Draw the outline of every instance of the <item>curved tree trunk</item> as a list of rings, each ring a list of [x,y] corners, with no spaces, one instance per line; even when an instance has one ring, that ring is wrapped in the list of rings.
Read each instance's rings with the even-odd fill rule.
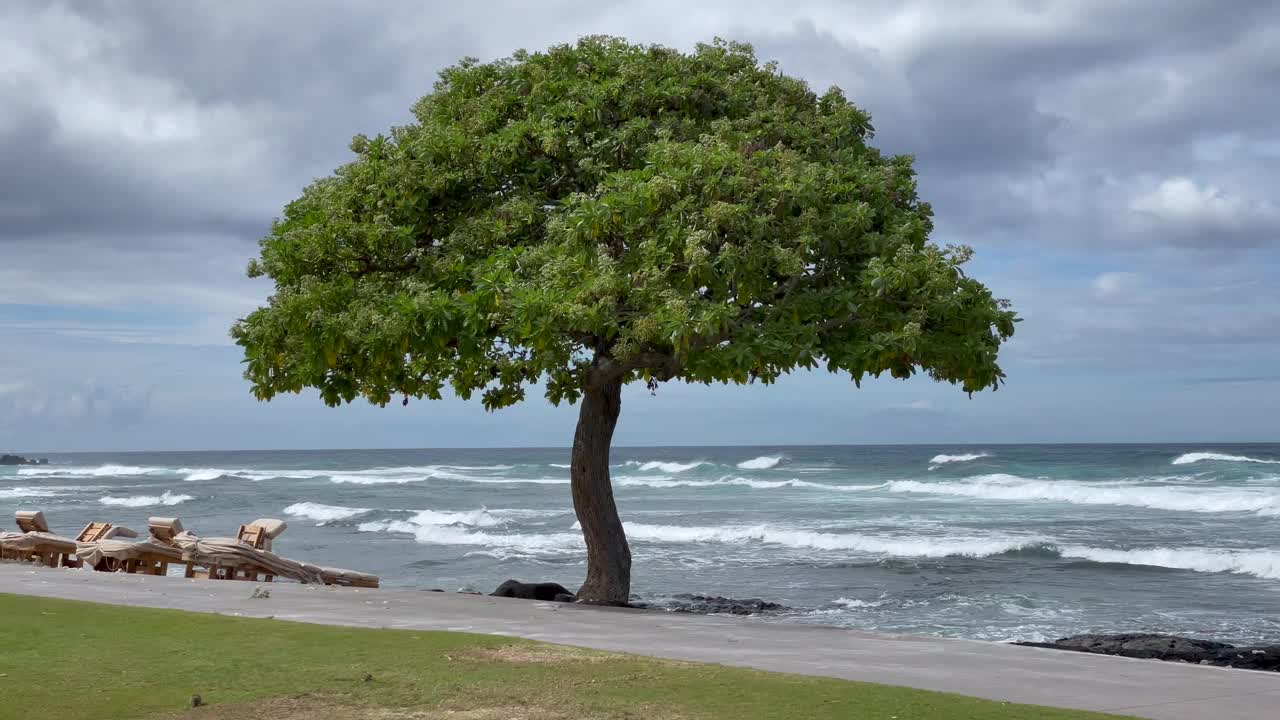
[[[620,408],[622,382],[620,377],[597,375],[591,379],[581,400],[571,462],[571,486],[575,510],[587,545],[588,565],[587,576],[577,595],[581,602],[597,604],[622,605],[629,603],[631,557],[625,533],[615,505],[609,469],[610,447]]]

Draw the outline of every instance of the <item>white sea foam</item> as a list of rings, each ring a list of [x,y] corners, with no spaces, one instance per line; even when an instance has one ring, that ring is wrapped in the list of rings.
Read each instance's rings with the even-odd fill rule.
[[[737,464],[738,469],[751,470],[771,469],[775,467],[784,459],[780,456],[761,456],[741,462]]]
[[[1280,460],[1266,459],[1259,459],[1250,457],[1210,452],[1197,452],[1180,455],[1172,461],[1172,465],[1182,465],[1208,461],[1219,462],[1239,462],[1265,464],[1280,464]]]
[[[890,481],[883,487],[891,492],[1013,501],[1051,501],[1082,505],[1110,505],[1140,507],[1163,510],[1204,513],[1251,512],[1265,515],[1280,513],[1280,491],[1268,488],[1207,488],[1203,486],[1156,486],[1131,483],[1086,483],[1077,481],[1032,479],[1006,474],[993,474],[946,482],[926,482],[911,480]]]
[[[936,557],[958,556],[985,557],[1041,544],[1040,540],[1023,537],[1000,537],[980,539],[968,537],[881,537],[850,533],[830,533],[768,525],[744,526],[688,526],[654,525],[630,522],[624,524],[629,538],[639,541],[678,543],[697,543],[710,542],[740,544],[758,543],[819,550],[847,550],[873,555],[904,557]]]
[[[18,487],[0,488],[0,499],[11,499],[33,497],[54,497],[64,494],[48,488]]]
[[[1236,550],[1201,548],[1161,548],[1123,550],[1094,548],[1083,546],[1068,545],[1058,547],[1059,554],[1065,558],[1083,559],[1097,562],[1152,566],[1212,573],[1228,573],[1245,574],[1268,579],[1280,579],[1280,552],[1269,550]]]
[[[331,482],[341,484],[375,485],[388,484],[402,484],[422,482],[429,478],[422,476],[396,477],[378,476],[372,476],[352,474],[336,474],[330,477]]]
[[[183,469],[179,471],[185,474],[184,481],[204,481],[215,480],[227,474],[226,471],[218,469],[203,469],[199,470]]]
[[[831,603],[843,608],[854,609],[860,609],[880,607],[888,601],[883,597],[875,601],[866,601],[859,599],[853,599],[842,597],[836,599]]]
[[[505,522],[495,514],[503,512],[482,509],[473,511],[453,512],[425,510],[406,520],[377,521],[362,523],[357,527],[360,532],[382,532],[412,535],[417,542],[425,544],[477,546],[504,549],[522,555],[545,555],[580,551],[583,543],[581,534],[572,532],[540,534],[518,533],[500,533],[472,529],[478,527],[492,527]]]
[[[955,455],[941,454],[937,455],[930,460],[930,469],[933,469],[940,465],[953,463],[968,462],[983,458],[990,457],[990,453],[968,453]]]
[[[696,480],[676,479],[665,476],[624,476],[614,479],[617,485],[625,487],[647,487],[663,489],[681,487],[705,488],[729,486],[740,486],[758,489],[793,488],[805,488],[839,492],[858,492],[879,487],[875,485],[841,485],[811,482],[796,479],[784,480],[763,480],[729,476],[714,480]]]
[[[309,502],[301,502],[285,507],[284,512],[289,515],[317,521],[322,524],[328,522],[349,519],[370,512],[369,508],[354,508],[339,506],[334,506]]]
[[[643,472],[658,470],[665,473],[680,473],[705,465],[712,464],[705,461],[696,461],[688,463],[669,462],[659,461],[627,461],[624,465],[636,467]]]
[[[119,465],[105,465],[96,467],[54,466],[20,467],[17,474],[28,476],[57,476],[80,477],[110,477],[135,476],[166,473],[171,472],[166,468],[131,466]]]
[[[162,495],[156,496],[103,497],[98,500],[101,505],[135,508],[155,506],[173,506],[194,499],[193,495],[175,494],[165,491]]]
[[[561,469],[568,469],[572,468],[570,464],[550,463],[549,466]]]

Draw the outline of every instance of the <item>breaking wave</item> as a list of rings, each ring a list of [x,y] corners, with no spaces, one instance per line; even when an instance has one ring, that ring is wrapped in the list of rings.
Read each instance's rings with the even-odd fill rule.
[[[104,465],[97,467],[52,466],[22,467],[18,469],[18,474],[28,476],[53,476],[86,477],[135,476],[166,473],[170,471],[164,468],[116,465]]]
[[[1083,505],[1110,505],[1140,507],[1172,511],[1205,513],[1250,512],[1266,515],[1280,514],[1280,492],[1265,488],[1229,488],[1209,489],[1201,487],[1157,486],[1134,484],[1095,484],[1065,480],[1039,480],[1004,474],[975,476],[961,481],[931,482],[900,480],[887,482],[883,488],[892,492],[1013,501],[1052,501]]]
[[[353,508],[308,502],[301,502],[289,506],[284,509],[284,514],[316,521],[322,524],[328,522],[350,519],[369,512],[369,508]]]
[[[666,473],[681,473],[702,466],[712,464],[705,461],[696,461],[689,463],[668,462],[660,461],[627,461],[624,465],[635,467],[644,472],[657,470]]]
[[[500,533],[476,529],[502,526],[511,518],[561,514],[557,511],[511,510],[490,510],[483,508],[469,511],[442,511],[424,510],[405,520],[386,520],[361,523],[357,529],[362,532],[381,532],[412,535],[416,542],[424,544],[478,546],[516,551],[516,555],[522,554],[535,555],[560,554],[571,551],[578,551],[584,545],[580,534],[575,532],[540,534]]]
[[[740,462],[736,465],[739,469],[752,470],[770,469],[775,467],[784,459],[780,456],[761,456],[752,459]]]
[[[640,476],[620,476],[613,481],[618,485],[625,487],[647,487],[663,489],[681,487],[707,488],[711,487],[738,486],[760,489],[789,488],[806,488],[840,492],[858,492],[880,487],[876,485],[841,485],[820,483],[795,479],[785,480],[763,480],[729,476],[714,480],[677,479],[661,476],[648,477]]]
[[[99,498],[98,502],[102,505],[135,508],[157,506],[173,506],[194,499],[194,496],[182,494],[175,494],[165,491],[162,495],[156,496],[105,497]]]
[[[806,549],[831,550],[849,550],[874,555],[935,558],[953,556],[984,557],[1001,554],[1044,542],[1034,539],[1013,537],[981,539],[953,537],[881,537],[850,533],[831,533],[766,525],[746,526],[682,526],[624,523],[629,538],[641,541],[676,543],[759,543]]]
[[[1209,452],[1197,452],[1180,455],[1172,461],[1172,465],[1182,465],[1208,461],[1219,462],[1237,462],[1267,464],[1280,464],[1280,460],[1259,459],[1246,456],[1233,455]]]
[[[930,461],[930,470],[935,469],[941,465],[954,463],[967,462],[983,458],[990,457],[990,453],[969,453],[953,455],[940,454],[933,457]]]
[[[1160,567],[1210,573],[1230,573],[1251,575],[1267,579],[1280,579],[1280,552],[1265,550],[1237,550],[1182,548],[1120,549],[1103,549],[1069,545],[1059,547],[1058,552],[1062,558],[1080,559],[1096,562]]]
[[[10,488],[0,488],[0,499],[11,499],[31,497],[54,497],[64,494],[47,488],[17,487]]]

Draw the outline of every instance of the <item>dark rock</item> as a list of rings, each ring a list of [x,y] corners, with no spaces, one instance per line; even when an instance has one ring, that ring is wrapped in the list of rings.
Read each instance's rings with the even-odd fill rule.
[[[191,707],[199,707],[203,705],[203,702],[201,696],[197,694],[192,696],[191,701]]]
[[[430,592],[441,593],[446,592],[442,589],[437,588],[433,588],[428,591]]]
[[[29,459],[16,455],[4,454],[0,456],[0,465],[8,466],[21,465],[49,464],[46,458],[43,462],[33,459]]]
[[[549,582],[539,583],[526,583],[511,579],[501,584],[490,596],[547,601],[554,601],[558,595],[574,595],[571,592],[558,583]]]
[[[688,612],[706,614],[723,614],[746,615],[780,612],[791,609],[783,605],[757,598],[737,599],[696,594],[682,594],[674,596],[666,606],[669,610],[680,612]]]
[[[553,598],[554,602],[560,602],[571,603],[576,602],[577,598],[574,595],[566,593],[558,594]]]
[[[1267,646],[1239,647],[1221,650],[1212,658],[1211,664],[1242,669],[1280,671],[1280,645],[1271,645]]]
[[[1235,647],[1230,644],[1162,634],[1134,634],[1100,635],[1086,634],[1059,639],[1053,642],[1041,643],[1022,642],[1017,644],[1021,645],[1077,651],[1145,659],[1153,659],[1248,669],[1280,671],[1280,645],[1249,647]]]
[[[1018,643],[1025,645],[1146,659],[1179,660],[1194,663],[1213,658],[1219,651],[1231,648],[1229,644],[1161,634],[1127,634],[1105,635],[1085,634],[1060,639],[1050,643]]]

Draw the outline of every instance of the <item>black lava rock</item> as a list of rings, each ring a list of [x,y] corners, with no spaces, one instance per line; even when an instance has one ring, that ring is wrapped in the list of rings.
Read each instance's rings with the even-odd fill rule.
[[[511,579],[503,583],[490,595],[496,597],[503,597],[547,601],[556,601],[558,596],[563,595],[574,596],[571,592],[558,583],[549,582],[539,583],[526,583]]]
[[[1106,635],[1087,634],[1069,637],[1046,643],[1020,642],[1019,645],[1104,654],[1143,659],[1154,659],[1246,669],[1280,671],[1280,645],[1248,647],[1236,647],[1231,644],[1163,634],[1126,634]]]
[[[670,610],[678,612],[688,612],[704,614],[720,614],[749,615],[781,612],[791,609],[786,606],[757,598],[737,599],[696,594],[678,594],[665,606]]]

